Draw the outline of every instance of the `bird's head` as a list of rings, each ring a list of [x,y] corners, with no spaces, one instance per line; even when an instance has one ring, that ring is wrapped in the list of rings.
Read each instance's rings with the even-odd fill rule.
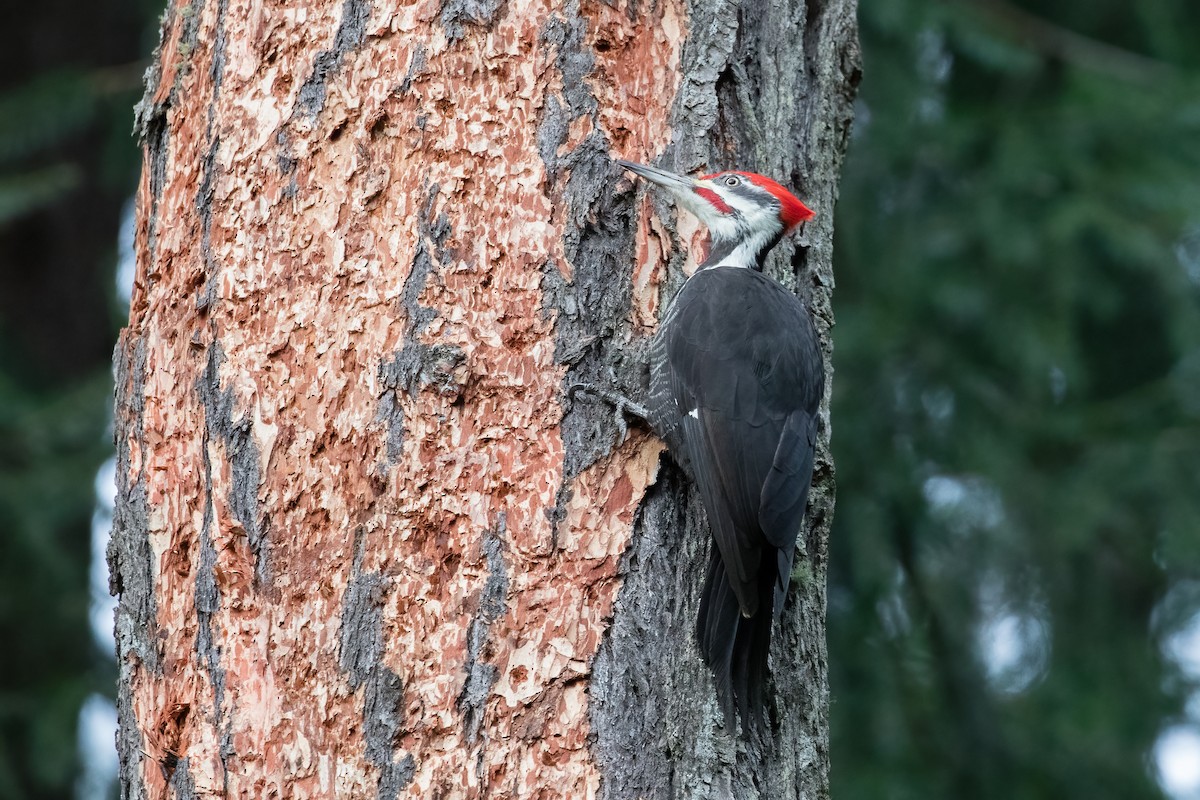
[[[726,171],[693,178],[678,175],[653,167],[618,159],[618,164],[669,192],[681,205],[697,217],[709,230],[713,244],[706,265],[720,264],[761,268],[764,256],[783,236],[814,215],[813,211],[776,181],[758,174],[738,171]]]

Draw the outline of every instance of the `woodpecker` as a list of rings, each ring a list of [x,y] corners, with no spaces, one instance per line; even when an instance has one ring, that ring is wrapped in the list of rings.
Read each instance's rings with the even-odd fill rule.
[[[746,731],[765,722],[765,689],[773,622],[781,617],[798,537],[804,520],[814,462],[818,408],[824,389],[823,359],[811,317],[796,295],[762,273],[766,253],[814,212],[776,181],[750,172],[724,171],[694,179],[632,162],[617,161],[620,166],[663,189],[707,227],[711,239],[709,252],[669,307],[651,344],[648,421],[696,484],[707,515],[713,543],[696,622],[696,636],[704,658],[714,674],[717,695],[728,727],[733,730],[735,706]]]

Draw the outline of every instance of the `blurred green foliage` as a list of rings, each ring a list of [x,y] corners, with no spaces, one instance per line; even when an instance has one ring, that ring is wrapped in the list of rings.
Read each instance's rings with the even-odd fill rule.
[[[61,71],[37,76],[28,82],[0,95],[0,225],[10,223],[35,210],[52,203],[79,183],[79,167],[56,151],[63,141],[93,123],[97,104],[97,92],[86,74],[75,71]]]
[[[1183,719],[1198,678],[1164,655],[1164,644],[1200,612],[1200,516],[1200,7],[1185,0],[1054,2],[891,0],[860,7],[865,76],[837,214],[834,449],[838,470],[838,506],[831,547],[829,632],[834,800],[1160,799],[1153,745],[1165,726]]]
[[[1163,727],[1181,719],[1197,680],[1164,654],[1164,644],[1200,612],[1200,52],[1200,6],[1187,0],[1026,2],[889,0],[861,7],[866,77],[839,210],[834,443],[839,486],[830,581],[834,800],[1158,799],[1151,752]],[[0,581],[0,798],[70,797],[76,772],[75,727],[80,703],[91,691],[112,689],[87,625],[88,536],[95,470],[107,453],[108,362],[94,357],[61,373],[32,357],[10,315],[0,314]],[[85,42],[109,41],[82,16],[47,3],[23,9],[81,29],[54,28],[70,55],[52,66],[30,63],[27,78],[0,87],[0,257],[22,231],[101,184],[105,205],[85,209],[113,220],[135,177],[137,153],[128,133],[136,85],[80,56]],[[85,293],[56,310],[69,319],[91,304],[104,306],[103,352],[116,327],[108,294]],[[135,30],[127,60],[149,51],[151,4],[141,2],[121,22]],[[83,267],[110,285],[115,227],[105,222],[95,233],[100,254]],[[0,290],[22,285],[24,264],[0,260]],[[90,235],[74,210],[57,229],[63,238]]]
[[[69,797],[76,773],[75,732],[80,706],[90,692],[111,693],[112,673],[104,670],[88,624],[88,524],[95,506],[93,487],[97,468],[108,454],[104,436],[111,382],[102,372],[62,390],[33,391],[15,384],[11,376],[0,369],[0,529],[3,533],[0,563],[0,624],[7,637],[0,663],[0,797]]]
[[[96,471],[110,454],[111,348],[119,323],[112,284],[120,208],[132,193],[139,162],[130,109],[140,93],[141,58],[150,48],[143,35],[152,30],[152,11],[145,2],[97,7],[47,0],[8,8],[0,62],[0,641],[0,798],[73,798],[80,765],[76,734],[81,705],[91,693],[113,695],[115,666],[95,641],[89,623],[90,528],[96,505]]]

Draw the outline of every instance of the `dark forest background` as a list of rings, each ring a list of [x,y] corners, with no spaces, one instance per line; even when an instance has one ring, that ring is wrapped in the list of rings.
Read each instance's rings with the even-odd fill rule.
[[[958,0],[862,0],[865,76],[837,214],[834,442],[839,482],[829,592],[834,800],[1126,800],[1200,796],[1200,5],[1190,0]],[[155,41],[159,1],[85,2],[6,3],[0,57],[0,774],[0,799],[96,797],[78,746],[80,709],[113,690],[113,657],[91,631],[91,530],[105,482],[96,478],[110,454],[111,351],[126,310],[115,289],[119,225],[137,177],[139,154],[130,132],[143,69]]]

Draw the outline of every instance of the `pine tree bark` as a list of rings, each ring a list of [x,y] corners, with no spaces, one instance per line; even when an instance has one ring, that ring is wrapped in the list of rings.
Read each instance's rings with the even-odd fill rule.
[[[124,797],[398,797],[815,798],[828,796],[825,557],[834,494],[826,418],[799,572],[773,653],[780,730],[772,743],[741,744],[726,734],[691,633],[708,540],[700,502],[650,432],[636,423],[623,437],[610,406],[567,396],[566,387],[584,380],[641,396],[646,336],[683,278],[696,227],[625,179],[610,157],[652,161],[680,171],[748,166],[790,182],[819,212],[795,246],[781,246],[769,269],[809,298],[829,350],[832,210],[859,70],[853,0],[714,5],[697,0],[543,3],[455,0],[394,7],[362,0],[290,3],[175,0],[138,115],[146,156],[138,203],[138,273],[130,318],[116,351],[119,498],[110,552],[120,665],[118,744]]]

